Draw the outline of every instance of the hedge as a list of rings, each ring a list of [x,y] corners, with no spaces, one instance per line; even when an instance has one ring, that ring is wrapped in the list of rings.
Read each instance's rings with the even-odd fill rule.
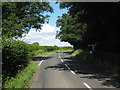
[[[3,77],[10,76],[10,77],[16,75],[16,73],[17,73],[26,66],[27,66],[30,61],[30,46],[26,43],[22,41],[15,40],[9,39],[5,39],[7,40],[2,40],[2,60],[3,64],[2,67],[3,71],[2,69],[3,79],[5,78]]]

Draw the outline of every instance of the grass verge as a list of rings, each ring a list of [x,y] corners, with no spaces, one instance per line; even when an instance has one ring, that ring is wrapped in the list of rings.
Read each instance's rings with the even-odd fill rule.
[[[72,51],[72,49],[67,49],[69,50],[60,50],[48,51],[47,52],[42,50],[37,50],[34,54],[34,56],[40,56],[49,55],[50,54],[63,52]]]
[[[104,70],[113,72],[114,73],[118,73],[120,69],[120,67],[117,63],[113,63],[115,62],[115,58],[111,60],[109,59],[114,57],[112,56],[114,55],[109,55],[107,56],[103,54],[101,55],[103,56],[95,56],[94,58],[93,54],[86,50],[83,50],[80,49],[76,50],[70,55],[75,56],[76,56],[77,59],[87,62],[91,63],[100,68]],[[114,62],[111,62],[112,61]]]
[[[13,77],[6,81],[4,85],[3,84],[3,88],[28,88],[30,81],[30,80],[35,72],[37,71],[37,65],[35,64],[36,63],[31,61],[29,65],[28,63],[28,66],[22,70],[13,78]]]

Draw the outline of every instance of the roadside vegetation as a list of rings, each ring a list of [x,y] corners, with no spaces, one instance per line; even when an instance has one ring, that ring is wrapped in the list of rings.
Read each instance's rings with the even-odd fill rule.
[[[60,8],[63,9],[67,8],[69,12],[62,14],[63,15],[58,17],[56,24],[57,27],[60,27],[60,31],[57,34],[57,38],[61,40],[62,41],[69,42],[74,48],[74,53],[71,54],[78,57],[81,60],[83,60],[91,63],[96,65],[96,67],[100,67],[104,69],[102,70],[106,70],[111,71],[117,74],[117,79],[120,79],[120,59],[119,61],[120,56],[120,52],[119,50],[120,46],[119,41],[120,41],[119,34],[119,25],[118,20],[120,12],[120,3],[116,2],[110,3],[87,3],[65,2],[61,2],[60,4]]]
[[[36,71],[37,69],[37,65],[32,61],[31,57],[35,56],[39,56],[46,55],[57,52],[67,51],[68,49],[71,50],[73,49],[71,47],[67,47],[49,46],[39,46],[39,43],[35,42],[33,44],[29,44],[25,42],[18,40],[18,38],[20,38],[27,34],[31,28],[35,28],[37,32],[38,31],[39,31],[44,23],[48,23],[48,18],[51,16],[47,15],[44,15],[44,12],[48,12],[52,13],[53,12],[53,8],[50,6],[48,2],[41,2],[43,3],[37,2],[13,2],[15,3],[9,2],[2,2],[2,34],[0,38],[0,39],[2,38],[1,43],[2,41],[2,52],[1,51],[0,53],[2,53],[2,63],[1,62],[0,64],[2,64],[2,86],[4,88],[28,88],[29,82],[32,76]],[[1,27],[0,29],[1,31]]]
[[[62,41],[67,42],[73,45],[74,51],[73,56],[76,56],[81,60],[87,61],[97,65],[103,68],[110,70],[114,72],[120,73],[120,62],[119,57],[120,59],[119,42],[119,25],[118,21],[120,17],[120,3],[115,2],[113,3],[89,3],[64,2],[60,2],[60,7],[61,9],[68,8],[68,13],[65,13],[58,17],[58,19],[56,23],[57,27],[60,27],[60,31],[57,32],[57,38]],[[37,2],[2,2],[2,30],[1,27],[2,33],[0,40],[2,37],[2,52],[0,50],[0,53],[2,53],[2,65],[2,82],[3,88],[25,88],[28,86],[29,82],[30,79],[37,69],[35,63],[31,61],[31,57],[35,56],[39,56],[46,55],[57,52],[62,52],[67,51],[73,49],[70,47],[46,46],[41,46],[36,42],[32,44],[28,44],[22,41],[19,41],[18,38],[22,37],[26,34],[28,33],[31,28],[35,28],[37,32],[38,31],[39,31],[44,23],[48,23],[48,18],[50,17],[49,15],[45,15],[44,12],[48,12],[52,13],[53,9],[48,2],[41,2],[43,3]]]
[[[2,78],[3,88],[28,88],[30,79],[31,79],[32,75],[36,72],[37,68],[37,65],[33,62],[31,61],[31,57],[36,56],[41,56],[50,54],[54,53],[59,52],[71,51],[72,49],[72,47],[66,47],[50,46],[39,46],[39,43],[37,42],[32,43],[34,44],[28,44],[22,41],[10,39],[6,39],[8,40],[3,40],[2,54],[3,56],[2,55],[3,63],[3,68],[2,68],[3,70],[2,75],[3,73]]]
[[[2,66],[2,88],[24,88],[28,86],[28,83],[33,74],[36,70],[36,66],[35,63],[32,62],[30,57],[34,56],[33,55],[32,51],[37,50],[37,47],[34,48],[35,45],[31,45],[17,39],[23,37],[24,35],[28,33],[31,28],[35,28],[39,31],[38,29],[40,29],[43,23],[48,22],[48,17],[51,17],[48,15],[44,15],[44,12],[48,12],[52,13],[53,12],[53,8],[50,6],[48,2],[42,2],[44,3],[36,2],[13,2],[15,3],[9,2],[2,2],[2,16],[1,16],[2,18],[2,29],[0,28],[1,31],[2,30],[2,35],[1,35],[0,39],[2,38],[1,43],[2,41],[2,52],[1,51],[0,53],[2,53],[2,63],[1,62]],[[0,34],[1,32],[0,30]]]
[[[37,71],[37,66],[35,62],[30,62],[25,68],[20,71],[13,77],[8,77],[6,81],[4,83],[3,88],[28,88],[29,83],[30,85],[30,80],[35,72]]]
[[[109,72],[113,74],[118,74],[119,70],[120,70],[120,66],[119,66],[118,62],[114,62],[114,60],[119,60],[119,55],[115,53],[108,53],[98,52],[100,53],[96,56],[95,54],[97,53],[91,51],[80,49],[78,49],[74,51],[71,55],[76,57],[78,59],[83,61],[88,62],[95,65],[96,67],[97,69],[97,67],[100,68],[105,71]]]
[[[40,46],[38,47],[42,49],[40,49],[35,51],[33,51],[33,56],[41,56],[50,54],[55,53],[63,52],[72,51],[74,49],[71,47],[65,47],[51,46]]]

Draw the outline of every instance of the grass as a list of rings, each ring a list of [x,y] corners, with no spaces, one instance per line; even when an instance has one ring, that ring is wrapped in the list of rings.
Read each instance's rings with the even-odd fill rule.
[[[117,66],[119,65],[110,61],[115,61],[115,59],[111,60],[109,59],[114,57],[111,55],[107,56],[103,54],[101,55],[103,56],[99,56],[95,57],[91,54],[90,55],[89,51],[78,49],[79,50],[75,50],[71,55],[73,56],[77,56],[75,57],[78,58],[80,60],[88,62],[93,64],[105,70],[113,72],[118,72],[120,70],[120,66]]]
[[[29,65],[28,63],[28,66],[22,70],[14,77],[8,77],[8,79],[7,79],[2,87],[5,88],[28,88],[30,83],[30,81],[33,75],[37,70],[37,66],[35,62],[31,61]],[[61,49],[61,50],[47,51],[47,52],[43,50],[38,50],[34,52],[34,56],[39,56],[48,55],[49,54],[63,52],[70,51],[73,49],[67,49],[69,50],[65,49],[66,50]]]
[[[84,51],[80,49],[75,50],[71,55],[74,56],[78,55],[79,54]]]
[[[22,70],[13,78],[13,77],[6,81],[4,85],[3,84],[3,88],[28,88],[30,81],[30,80],[35,72],[37,71],[37,64],[36,66],[35,62],[30,62],[30,64],[28,64],[28,66]]]
[[[63,50],[59,50],[49,51],[39,50],[35,51],[34,56],[42,56],[51,54],[56,53],[63,52],[72,51],[72,49],[67,49],[65,50],[61,49]]]

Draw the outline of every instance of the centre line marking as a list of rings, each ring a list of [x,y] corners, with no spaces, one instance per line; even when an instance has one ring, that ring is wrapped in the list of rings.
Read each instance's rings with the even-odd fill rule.
[[[39,66],[42,64],[43,60],[41,60],[38,65]],[[45,58],[47,55],[44,56],[44,57]]]
[[[93,90],[87,83],[83,83],[89,90]]]
[[[40,66],[42,64],[43,60],[39,62],[38,66]]]

